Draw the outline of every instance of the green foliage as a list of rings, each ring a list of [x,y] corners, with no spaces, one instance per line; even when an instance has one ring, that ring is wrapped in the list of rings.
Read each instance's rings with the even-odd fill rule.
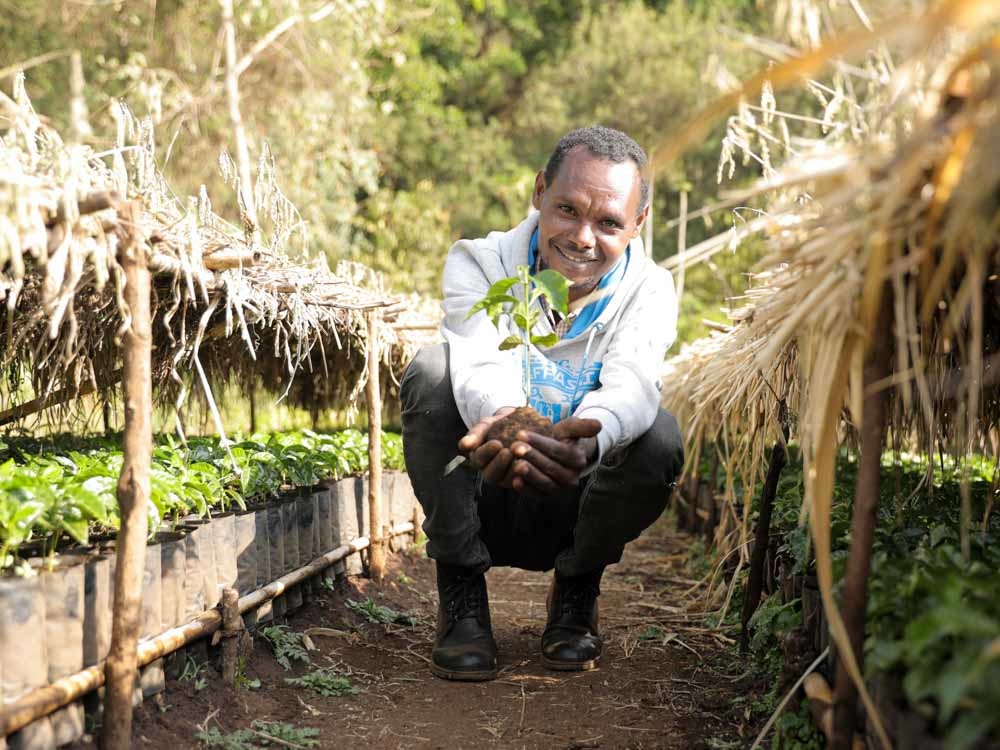
[[[499,331],[503,331],[502,319],[506,316],[514,333],[507,336],[498,346],[501,351],[524,346],[523,365],[523,385],[526,398],[530,397],[530,361],[527,348],[532,344],[539,346],[553,346],[559,338],[553,333],[542,336],[531,333],[541,314],[540,307],[535,303],[544,298],[553,310],[565,315],[568,307],[569,281],[557,271],[547,269],[531,276],[528,266],[520,265],[517,269],[517,276],[504,279],[494,283],[483,298],[475,303],[466,315],[468,319],[482,310]],[[521,287],[520,297],[511,295],[509,291],[519,283]]]
[[[1000,582],[995,573],[1000,564],[1000,522],[993,513],[985,527],[972,533],[971,558],[965,561],[959,550],[960,500],[959,477],[967,475],[974,517],[982,519],[993,489],[996,464],[991,458],[973,457],[960,464],[935,457],[932,473],[926,456],[888,453],[884,454],[867,616],[866,666],[869,676],[880,675],[900,682],[908,705],[931,722],[950,748],[967,748],[1000,732],[1000,652],[995,645],[1000,628]],[[772,520],[772,534],[779,539],[778,555],[791,563],[794,575],[810,575],[815,565],[807,529],[800,523],[804,484],[800,459],[794,446],[779,483]],[[798,600],[782,605],[777,594],[764,601],[751,621],[754,631],[751,646],[758,668],[775,676],[781,668],[781,655],[776,646],[778,634],[799,626]],[[842,576],[848,544],[851,507],[857,475],[857,462],[845,451],[838,458],[831,518],[831,535],[836,577]],[[796,719],[782,736],[800,744],[776,744],[780,747],[811,747]],[[759,486],[751,502],[757,503]],[[771,703],[779,696],[767,695]]]
[[[204,747],[225,750],[257,750],[261,748],[292,747],[312,748],[318,746],[319,729],[299,728],[291,724],[253,720],[252,730],[246,729],[224,734],[216,727],[198,733],[197,738]]]
[[[246,657],[240,657],[238,664],[235,680],[235,687],[239,689],[256,690],[260,688],[262,684],[260,678],[251,678],[246,674],[247,662]]]
[[[236,506],[244,508],[247,499],[267,499],[283,488],[313,485],[320,481],[363,472],[368,468],[367,435],[353,429],[326,434],[304,430],[241,438],[227,452],[216,438],[190,438],[185,446],[169,434],[156,438],[151,463],[151,494],[147,512],[151,535],[160,529],[162,522],[175,522],[188,515],[203,517]],[[27,542],[40,541],[50,560],[64,539],[86,546],[91,532],[116,530],[119,525],[116,487],[123,460],[119,436],[87,438],[60,436],[43,440],[9,437],[0,450],[0,570],[16,565],[18,550]],[[391,469],[405,469],[400,435],[382,433],[383,467]]]
[[[305,646],[303,634],[291,631],[287,625],[280,624],[266,627],[262,630],[262,634],[270,643],[277,661],[285,670],[290,670],[292,661],[309,664],[310,658]]]
[[[321,696],[332,697],[340,697],[357,694],[360,690],[353,686],[348,678],[334,673],[329,670],[321,670],[313,671],[301,677],[285,678],[285,682],[295,686],[308,688]]]
[[[348,608],[365,618],[368,622],[376,624],[397,624],[411,626],[416,624],[416,620],[411,614],[398,612],[389,607],[377,604],[370,597],[361,602],[348,599],[347,604]]]
[[[179,678],[179,682],[191,682],[196,692],[199,692],[207,687],[207,680],[204,674],[205,665],[199,662],[189,655],[185,662],[183,670]]]
[[[774,726],[770,744],[771,750],[822,750],[826,746],[823,736],[815,724],[810,714],[807,700],[801,700],[796,711],[785,711],[777,720]]]

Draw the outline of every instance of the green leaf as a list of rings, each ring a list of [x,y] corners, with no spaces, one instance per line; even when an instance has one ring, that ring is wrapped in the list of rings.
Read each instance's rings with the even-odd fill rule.
[[[487,293],[486,298],[497,298],[507,293],[518,281],[516,277],[511,277],[503,279],[492,284]],[[515,298],[509,297],[510,300],[516,302]]]
[[[88,543],[88,527],[87,520],[83,518],[71,519],[64,516],[61,520],[60,526],[68,533],[79,543],[84,545]]]
[[[569,282],[563,275],[553,269],[546,269],[532,277],[534,284],[539,287],[553,309],[565,315],[568,305]]]
[[[512,317],[516,325],[523,331],[528,332],[532,327],[532,321],[528,319],[523,315],[521,313],[515,312]]]
[[[508,350],[516,348],[524,343],[517,335],[511,335],[504,339],[500,344],[498,348],[501,350]]]
[[[548,347],[558,343],[558,337],[554,332],[543,336],[531,336],[531,343],[535,344],[535,345]]]

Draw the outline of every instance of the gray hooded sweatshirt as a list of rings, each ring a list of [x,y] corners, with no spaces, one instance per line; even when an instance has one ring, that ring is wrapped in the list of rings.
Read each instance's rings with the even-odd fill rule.
[[[598,460],[628,445],[651,428],[660,402],[660,375],[665,353],[676,337],[677,305],[672,276],[646,256],[641,241],[633,238],[629,246],[627,266],[607,306],[587,328],[548,347],[531,347],[532,387],[530,405],[555,422],[569,416],[597,419],[603,425],[598,437]],[[516,275],[516,266],[529,264],[529,245],[539,219],[535,211],[516,227],[506,232],[492,232],[486,238],[457,241],[448,253],[443,276],[444,294],[442,332],[450,348],[450,374],[457,408],[469,427],[503,407],[526,405],[522,385],[522,347],[500,352],[499,343],[514,331],[506,315],[498,332],[484,311],[466,319],[469,309],[486,294],[493,283]],[[554,332],[548,317],[541,314],[532,334],[545,335]],[[522,297],[519,284],[509,293]]]

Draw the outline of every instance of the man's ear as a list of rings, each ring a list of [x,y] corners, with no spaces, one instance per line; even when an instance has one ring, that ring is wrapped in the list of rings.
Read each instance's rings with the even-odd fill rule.
[[[531,201],[533,207],[537,210],[541,210],[542,197],[546,188],[544,170],[537,172]]]
[[[638,237],[648,217],[650,207],[648,203],[639,214],[636,221],[636,226],[632,235],[634,237]]]

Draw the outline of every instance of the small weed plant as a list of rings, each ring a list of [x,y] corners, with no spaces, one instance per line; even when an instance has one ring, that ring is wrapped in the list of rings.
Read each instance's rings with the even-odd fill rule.
[[[191,682],[196,692],[199,692],[207,687],[207,681],[204,675],[205,665],[198,662],[192,657],[188,656],[185,662],[184,668],[179,678],[179,682]]]
[[[261,748],[290,747],[312,748],[318,746],[319,730],[311,728],[300,728],[291,724],[254,720],[250,729],[239,730],[225,735],[216,727],[198,733],[197,738],[203,747],[224,750],[260,750]]]
[[[415,618],[410,614],[396,611],[389,607],[376,604],[370,597],[360,603],[349,599],[347,603],[348,608],[365,618],[369,622],[375,624],[397,624],[407,626],[412,626],[416,624]]]
[[[286,678],[285,682],[291,685],[308,688],[319,695],[327,697],[342,697],[359,693],[358,688],[354,687],[348,678],[328,670],[318,669],[300,677]]]
[[[310,658],[306,649],[303,635],[290,630],[287,625],[273,625],[263,629],[262,633],[271,645],[277,662],[286,670],[290,670],[292,661],[309,664]]]

